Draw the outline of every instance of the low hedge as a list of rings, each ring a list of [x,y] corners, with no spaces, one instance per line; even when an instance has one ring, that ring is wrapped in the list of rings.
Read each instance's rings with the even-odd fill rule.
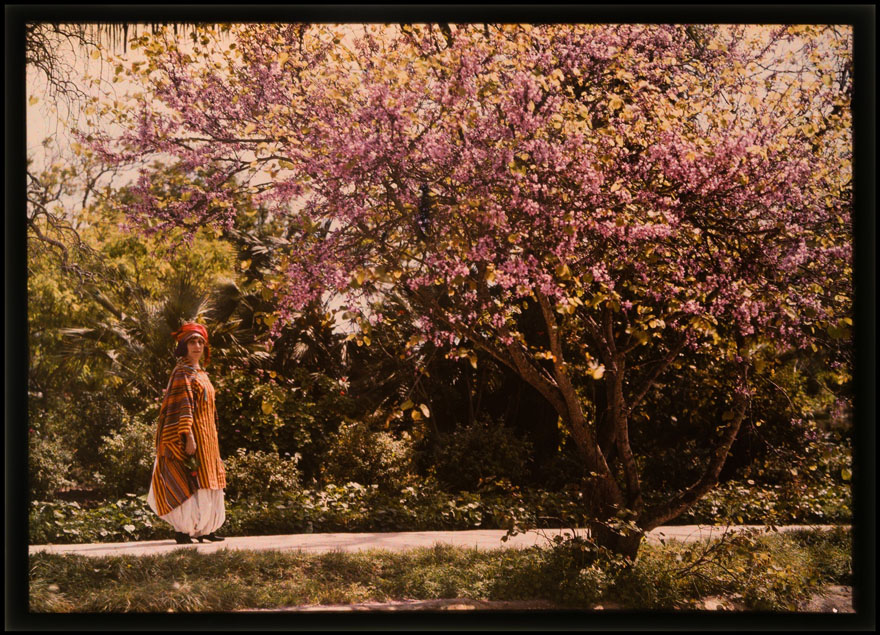
[[[483,529],[508,529],[514,527],[568,527],[584,525],[582,494],[575,490],[556,492],[513,487],[503,482],[479,492],[445,493],[434,480],[390,492],[356,483],[284,492],[270,499],[244,498],[227,500],[224,534],[229,536],[340,532],[425,531]],[[832,485],[808,490],[731,482],[718,487],[672,524],[711,524],[722,522],[745,524],[843,524],[851,522],[851,499],[848,485]],[[87,509],[75,502],[32,501],[29,515],[31,544],[119,542],[166,539],[172,536],[172,529],[148,508],[145,495],[128,494],[118,500]]]
[[[738,524],[838,524],[851,522],[851,487],[847,484],[833,483],[803,487],[792,484],[780,485],[760,485],[738,481],[730,481],[717,487],[675,520],[675,524],[710,524],[722,517]]]

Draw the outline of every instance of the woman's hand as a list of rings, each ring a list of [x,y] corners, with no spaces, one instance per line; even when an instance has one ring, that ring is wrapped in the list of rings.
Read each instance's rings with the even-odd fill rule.
[[[193,435],[188,435],[186,438],[185,450],[187,454],[191,455],[196,452],[196,443]]]

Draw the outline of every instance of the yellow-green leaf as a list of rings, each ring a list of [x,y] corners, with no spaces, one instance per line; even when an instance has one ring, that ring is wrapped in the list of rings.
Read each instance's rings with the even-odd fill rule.
[[[571,278],[571,273],[570,269],[568,265],[562,262],[556,269],[556,273],[561,279],[565,280]]]
[[[273,407],[271,403],[267,401],[263,401],[262,404],[262,412],[267,415],[273,412]]]

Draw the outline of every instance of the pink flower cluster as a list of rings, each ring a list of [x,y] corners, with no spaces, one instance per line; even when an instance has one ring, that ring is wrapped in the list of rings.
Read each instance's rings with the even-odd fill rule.
[[[174,200],[146,170],[133,190],[137,196],[126,212],[161,229],[181,224],[234,223],[236,198],[249,192],[251,161],[278,173],[252,200],[291,222],[296,245],[282,290],[281,320],[327,293],[346,294],[353,304],[370,299],[368,288],[350,285],[353,271],[384,267],[407,272],[395,283],[414,291],[440,283],[453,292],[445,314],[425,313],[422,327],[440,342],[449,342],[468,327],[501,337],[523,301],[540,293],[557,303],[579,291],[587,298],[600,292],[617,301],[627,319],[647,303],[677,328],[686,329],[685,316],[713,316],[726,338],[759,333],[796,346],[804,342],[801,312],[822,309],[828,302],[812,285],[847,270],[850,199],[845,187],[834,181],[834,142],[818,155],[813,137],[789,134],[769,99],[755,106],[754,119],[721,126],[720,120],[663,122],[690,90],[717,91],[719,101],[738,85],[728,80],[730,68],[772,55],[773,47],[750,50],[740,31],[701,26],[700,33],[726,45],[706,48],[688,28],[670,25],[543,25],[524,30],[457,25],[448,41],[429,29],[388,27],[353,39],[354,62],[344,62],[328,25],[258,25],[239,33],[240,56],[229,55],[221,69],[209,71],[173,50],[156,58],[158,73],[137,124],[117,140],[95,135],[91,145],[105,157],[121,162],[161,154],[175,157],[188,178],[180,200]],[[829,96],[822,86],[803,89],[803,109],[827,110]],[[423,185],[432,193],[426,210],[419,195]],[[577,308],[578,317],[603,306]],[[695,346],[702,335],[689,333]]]

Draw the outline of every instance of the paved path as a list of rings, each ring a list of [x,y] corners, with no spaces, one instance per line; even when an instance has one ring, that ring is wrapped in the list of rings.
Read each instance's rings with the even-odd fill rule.
[[[29,545],[29,553],[42,552],[96,556],[149,555],[167,553],[179,548],[193,549],[205,553],[226,549],[235,550],[274,550],[316,553],[378,549],[392,551],[403,551],[420,547],[432,547],[437,544],[444,544],[488,550],[502,548],[524,548],[536,545],[549,545],[554,535],[571,534],[571,530],[547,529],[530,531],[513,537],[503,543],[504,530],[485,530],[416,532],[292,534],[288,535],[229,537],[223,542],[186,545],[178,545],[172,539],[138,542],[52,545]],[[657,544],[662,540],[695,541],[717,538],[727,530],[764,529],[764,526],[745,526],[725,527],[701,525],[660,527],[648,533],[646,541]],[[807,528],[828,529],[834,527],[827,525],[777,527],[781,532]],[[584,535],[584,530],[578,529],[578,535]]]

